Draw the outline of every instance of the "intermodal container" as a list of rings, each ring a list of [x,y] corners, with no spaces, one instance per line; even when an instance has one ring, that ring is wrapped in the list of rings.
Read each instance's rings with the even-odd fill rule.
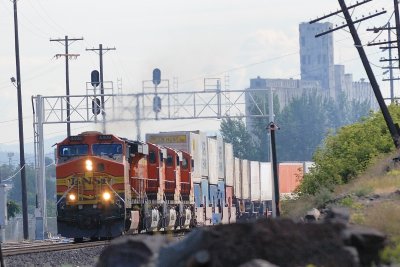
[[[202,197],[201,188],[201,184],[197,183],[194,183],[194,196],[195,206],[199,208],[202,203]]]
[[[271,201],[272,199],[273,178],[272,175],[271,163],[269,162],[260,162],[260,178],[261,196],[261,200],[264,201]]]
[[[250,161],[250,200],[253,201],[259,201],[261,200],[261,196],[260,177],[260,166],[258,161]]]
[[[206,134],[202,132],[198,132],[199,136],[200,149],[199,153],[200,157],[200,173],[203,178],[206,177],[208,177],[209,173],[209,167],[208,162],[209,164],[208,151],[208,144],[207,139],[208,139]]]
[[[214,206],[212,207],[217,207],[219,197],[218,199],[218,187],[219,186],[210,184],[209,187],[209,191],[210,203]]]
[[[227,200],[225,200],[228,207],[231,207],[233,204],[233,187],[231,186],[226,186],[225,191],[225,199]]]
[[[250,199],[250,178],[249,161],[247,160],[241,160],[242,179],[242,184],[241,182],[242,190],[242,199]]]
[[[207,137],[208,147],[208,168],[209,166],[208,177],[209,183],[213,185],[217,185],[218,181],[218,163],[217,144],[217,140],[211,137]]]
[[[237,199],[242,199],[242,195],[241,179],[242,181],[241,174],[241,163],[240,159],[235,157],[234,160],[234,194]]]
[[[218,172],[218,179],[221,180],[225,181],[225,165],[224,146],[224,141],[222,137],[223,136],[218,135],[216,138],[217,142],[217,154]]]
[[[225,180],[226,186],[233,186],[234,184],[234,162],[233,145],[229,143],[225,143],[224,147],[225,163]]]
[[[225,200],[225,182],[223,181],[219,181],[218,184],[218,199],[220,203],[219,202],[221,208],[225,206],[226,201]]]
[[[202,206],[208,207],[210,202],[209,199],[209,184],[207,179],[202,179],[201,182],[201,197],[202,201],[200,202],[204,205]]]
[[[170,132],[154,133],[146,134],[146,141],[150,143],[156,144],[172,148],[179,151],[184,151],[190,154],[192,157],[194,165],[192,169],[192,177],[194,182],[200,183],[203,171],[202,168],[202,153],[200,139],[201,135],[200,132],[178,131],[176,132]]]
[[[303,163],[299,162],[291,162],[287,163],[279,163],[279,190],[280,194],[286,194],[293,193],[297,187],[300,183],[300,182],[303,177]]]

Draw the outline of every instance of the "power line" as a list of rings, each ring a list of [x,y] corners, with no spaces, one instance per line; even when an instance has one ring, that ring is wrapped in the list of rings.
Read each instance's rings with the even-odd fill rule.
[[[66,77],[66,86],[67,106],[67,135],[69,136],[71,135],[70,122],[69,124],[70,118],[70,108],[69,97],[70,93],[69,86],[69,58],[71,57],[75,57],[75,58],[79,56],[79,54],[69,54],[69,44],[79,40],[83,40],[83,36],[82,38],[69,38],[66,35],[64,39],[50,39],[50,42],[56,41],[64,45],[65,47],[65,54],[58,54],[57,53],[56,58],[61,57],[65,57]]]

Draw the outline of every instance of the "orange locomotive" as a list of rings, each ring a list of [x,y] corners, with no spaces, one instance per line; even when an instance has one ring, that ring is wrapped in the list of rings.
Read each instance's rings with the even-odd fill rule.
[[[154,145],[120,138],[113,135],[105,135],[98,132],[85,132],[76,136],[72,136],[57,144],[57,163],[56,167],[57,187],[57,221],[59,234],[65,237],[71,237],[78,241],[88,238],[96,239],[114,237],[130,231],[134,232],[160,230],[170,230],[190,227],[192,216],[190,193],[190,179],[185,178],[185,200],[180,194],[181,181],[180,177],[181,153]],[[190,171],[190,160],[186,154],[186,172]]]

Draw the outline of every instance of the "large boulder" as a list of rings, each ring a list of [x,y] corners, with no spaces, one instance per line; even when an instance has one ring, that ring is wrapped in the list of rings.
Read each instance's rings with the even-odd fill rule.
[[[313,224],[295,223],[290,220],[281,219],[277,220],[265,220],[254,223],[224,225],[207,228],[197,229],[181,242],[162,248],[159,255],[158,266],[167,267],[206,266],[218,267],[227,266],[233,267],[242,265],[254,259],[261,259],[282,267],[287,266],[305,266],[310,263],[319,266],[358,266],[358,262],[344,244],[341,233],[346,227],[342,224]],[[200,265],[193,259],[200,250],[209,258],[204,265]]]
[[[114,240],[111,245],[104,250],[99,259],[97,267],[117,267],[122,266],[145,267],[248,267],[274,266],[306,266],[310,264],[327,267],[340,266],[370,266],[374,263],[379,267],[379,252],[384,246],[386,238],[382,233],[372,229],[350,225],[346,222],[347,215],[340,210],[334,210],[323,223],[297,223],[287,219],[277,219],[263,220],[252,223],[221,225],[196,229],[179,242],[171,242],[171,238],[166,236],[152,236],[140,235],[133,237],[126,237]]]
[[[140,235],[136,236],[123,236],[112,241],[110,245],[105,248],[101,254],[95,267],[151,267],[155,266],[160,248],[168,245],[171,241],[170,237],[158,235],[155,236]]]

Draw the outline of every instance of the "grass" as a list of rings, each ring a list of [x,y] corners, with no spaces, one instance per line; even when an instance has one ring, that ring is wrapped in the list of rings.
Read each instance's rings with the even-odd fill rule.
[[[389,200],[381,203],[369,206],[365,211],[365,225],[372,227],[381,231],[388,234],[393,237],[400,236],[400,200]]]
[[[287,201],[282,201],[282,215],[296,220],[305,215],[307,211],[315,207],[320,208],[332,205],[345,207],[349,208],[350,214],[350,223],[364,225],[381,231],[388,236],[390,245],[386,247],[382,254],[383,261],[387,263],[400,263],[400,193],[394,193],[400,191],[400,163],[392,163],[393,155],[378,158],[363,174],[346,184],[337,186],[333,192],[324,189],[314,196],[302,196],[295,200]]]

